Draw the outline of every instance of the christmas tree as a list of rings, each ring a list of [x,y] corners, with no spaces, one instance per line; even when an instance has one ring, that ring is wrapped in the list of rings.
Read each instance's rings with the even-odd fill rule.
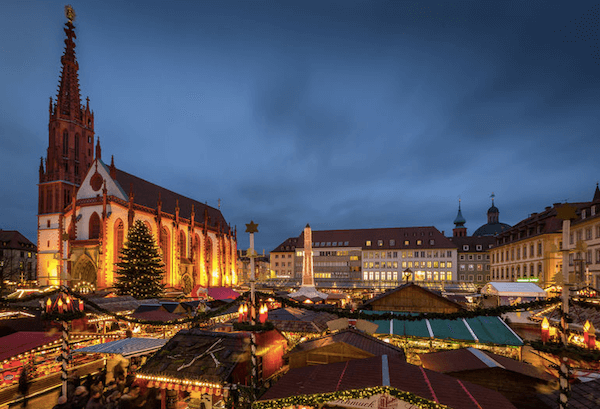
[[[148,228],[142,221],[138,220],[133,225],[128,231],[127,240],[120,253],[120,260],[117,264],[117,276],[114,285],[119,295],[130,295],[138,299],[160,297],[163,292],[163,287],[162,282],[164,271],[164,266],[161,256],[154,240]]]

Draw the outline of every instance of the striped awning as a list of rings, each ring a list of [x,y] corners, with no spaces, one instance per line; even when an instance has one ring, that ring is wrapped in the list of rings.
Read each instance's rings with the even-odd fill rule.
[[[459,340],[469,342],[489,343],[501,345],[522,346],[524,341],[499,317],[493,316],[480,316],[472,318],[454,319],[425,319],[412,321],[392,319],[388,320],[377,320],[377,315],[387,312],[370,312],[364,311],[373,315],[367,319],[379,325],[375,333],[412,337]]]

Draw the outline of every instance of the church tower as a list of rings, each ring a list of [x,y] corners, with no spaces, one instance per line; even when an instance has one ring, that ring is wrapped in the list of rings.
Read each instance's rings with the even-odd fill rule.
[[[78,65],[75,54],[75,42],[76,36],[73,23],[76,16],[71,6],[65,6],[65,12],[67,19],[64,30],[66,35],[64,52],[61,58],[61,70],[58,91],[55,101],[50,96],[49,115],[49,140],[45,162],[42,157],[39,169],[38,226],[38,251],[42,257],[49,260],[38,260],[38,276],[41,284],[56,283],[56,280],[45,281],[51,276],[57,277],[60,273],[61,265],[57,260],[64,259],[62,252],[64,227],[63,213],[66,206],[70,205],[74,196],[94,158],[94,116],[89,107],[89,97],[84,107],[81,102],[78,74]]]
[[[465,225],[466,221],[463,216],[461,210],[461,202],[459,198],[459,203],[458,212],[456,217],[453,223],[455,224],[455,228],[453,230],[453,237],[466,237],[467,235],[467,228],[463,225]]]

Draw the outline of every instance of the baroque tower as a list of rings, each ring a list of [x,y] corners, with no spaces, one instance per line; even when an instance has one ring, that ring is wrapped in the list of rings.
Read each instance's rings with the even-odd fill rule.
[[[64,31],[66,35],[64,52],[61,58],[61,70],[57,95],[55,100],[50,97],[48,130],[49,138],[46,159],[42,158],[39,169],[38,226],[38,249],[43,260],[38,261],[38,277],[42,284],[51,284],[47,280],[50,276],[59,277],[62,263],[52,262],[63,258],[62,251],[62,237],[64,232],[63,219],[64,210],[71,202],[87,171],[93,160],[94,132],[94,115],[89,106],[89,97],[84,107],[81,102],[78,74],[78,65],[75,54],[75,42],[76,36],[73,23],[75,14],[71,6],[65,6],[66,21]]]

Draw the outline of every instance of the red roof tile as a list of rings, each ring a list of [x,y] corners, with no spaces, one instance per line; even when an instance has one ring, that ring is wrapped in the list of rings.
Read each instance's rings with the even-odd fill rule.
[[[162,203],[162,211],[174,215],[177,202],[178,200],[180,211],[180,217],[190,220],[192,206],[194,206],[195,216],[195,220],[202,223],[204,219],[204,210],[208,212],[210,226],[216,226],[217,221],[224,230],[227,225],[225,219],[219,210],[205,204],[178,194],[167,189],[130,174],[118,169],[116,171],[116,180],[125,194],[129,194],[131,189],[134,194],[134,203],[156,210],[159,197],[159,195]]]

